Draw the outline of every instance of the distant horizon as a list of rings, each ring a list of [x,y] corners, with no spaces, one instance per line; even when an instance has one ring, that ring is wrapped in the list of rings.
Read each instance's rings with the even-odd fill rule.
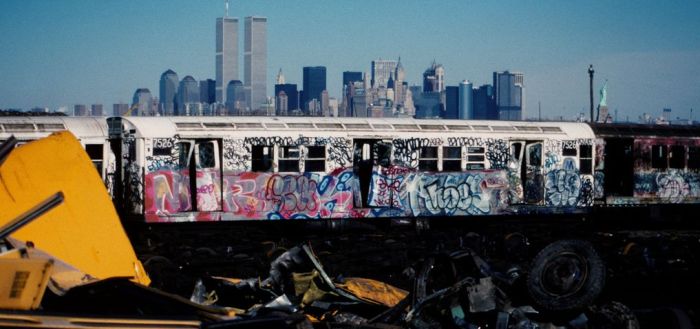
[[[410,85],[422,85],[422,73],[434,60],[445,66],[446,85],[456,85],[463,80],[472,81],[475,87],[492,83],[492,72],[510,70],[524,73],[525,118],[538,118],[538,102],[542,108],[542,117],[572,119],[581,113],[588,114],[588,64],[595,67],[595,103],[604,81],[608,80],[608,105],[612,116],[617,108],[619,120],[628,117],[633,121],[644,113],[660,117],[663,108],[672,108],[672,117],[687,118],[700,107],[700,24],[694,15],[700,11],[700,3],[639,1],[610,3],[603,1],[570,4],[553,1],[530,4],[509,1],[496,4],[448,1],[433,4],[416,1],[395,2],[362,0],[319,3],[306,0],[283,5],[272,0],[231,1],[230,17],[264,16],[268,18],[268,39],[267,96],[273,96],[275,76],[281,67],[287,82],[302,86],[302,67],[324,65],[327,69],[327,89],[330,96],[340,99],[342,71],[369,72],[372,59],[401,59]],[[168,69],[175,71],[180,79],[189,74],[197,80],[214,79],[214,30],[216,18],[224,16],[224,1],[193,2],[184,0],[123,3],[107,1],[98,2],[31,0],[5,0],[0,3],[0,26],[4,46],[0,56],[0,109],[19,108],[27,111],[34,107],[67,108],[70,114],[75,104],[103,104],[105,112],[109,113],[113,103],[130,103],[136,88],[148,88],[157,98],[159,76]],[[240,36],[239,80],[243,81],[242,40]]]

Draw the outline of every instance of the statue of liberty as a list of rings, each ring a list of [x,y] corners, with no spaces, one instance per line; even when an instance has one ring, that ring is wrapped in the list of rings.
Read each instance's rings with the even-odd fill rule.
[[[599,107],[603,107],[607,106],[607,78],[602,88],[600,90],[600,100]]]

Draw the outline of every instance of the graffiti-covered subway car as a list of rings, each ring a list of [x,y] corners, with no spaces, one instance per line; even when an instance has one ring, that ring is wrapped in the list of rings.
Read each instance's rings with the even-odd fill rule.
[[[117,205],[123,205],[123,211],[151,222],[375,217],[479,216],[525,213],[580,212],[591,207],[598,196],[594,174],[597,164],[596,139],[588,124],[575,123],[343,118],[339,119],[323,118],[196,117],[134,118],[109,118],[111,146],[118,155],[116,173],[120,188],[114,191]]]

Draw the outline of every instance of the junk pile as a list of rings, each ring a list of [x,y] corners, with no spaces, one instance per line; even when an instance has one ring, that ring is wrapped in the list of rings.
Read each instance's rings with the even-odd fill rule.
[[[465,248],[449,253],[439,253],[423,259],[404,271],[414,283],[408,291],[371,279],[336,276],[332,278],[325,270],[309,245],[296,246],[284,252],[272,262],[267,278],[238,279],[221,277],[204,277],[197,281],[190,299],[149,287],[150,279],[136,257],[103,184],[77,139],[68,132],[61,132],[15,149],[11,139],[0,147],[0,315],[0,327],[71,328],[119,327],[124,328],[510,328],[638,328],[633,312],[620,303],[596,304],[605,276],[602,263],[590,246],[582,241],[562,241],[546,247],[535,259],[527,275],[517,266],[499,266],[498,270],[472,250]]]

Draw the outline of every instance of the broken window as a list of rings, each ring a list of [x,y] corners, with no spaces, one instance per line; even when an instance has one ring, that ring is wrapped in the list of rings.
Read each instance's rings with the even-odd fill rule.
[[[419,166],[419,170],[430,171],[437,171],[438,167],[438,147],[421,147],[420,151]]]
[[[189,164],[189,160],[191,147],[191,142],[180,142],[179,144],[178,142],[179,148],[179,152],[178,156],[179,160],[179,169],[188,168]]]
[[[274,147],[266,145],[253,145],[252,148],[252,155],[251,170],[254,172],[271,172],[273,167],[273,155]]]
[[[485,147],[468,147],[467,149],[466,170],[481,170],[485,169]]]
[[[203,169],[206,168],[216,168],[216,148],[214,142],[203,142],[197,144],[197,168]]]
[[[665,169],[668,167],[667,154],[667,145],[653,145],[651,155],[652,164],[652,168],[659,169]]]
[[[685,146],[681,145],[673,145],[670,147],[669,158],[669,167],[675,169],[685,169]]]
[[[593,170],[592,171],[593,166],[592,145],[579,145],[579,166],[580,174],[592,174]]]
[[[700,168],[700,147],[694,146],[688,148],[688,169],[696,169]]]
[[[326,172],[325,164],[326,154],[326,150],[325,146],[306,146],[307,154],[305,160],[304,171],[309,172]]]
[[[299,166],[300,154],[298,146],[282,146],[278,148],[278,164],[280,172],[299,172]]]
[[[443,147],[442,170],[445,171],[461,171],[462,169],[461,151],[461,147]]]

